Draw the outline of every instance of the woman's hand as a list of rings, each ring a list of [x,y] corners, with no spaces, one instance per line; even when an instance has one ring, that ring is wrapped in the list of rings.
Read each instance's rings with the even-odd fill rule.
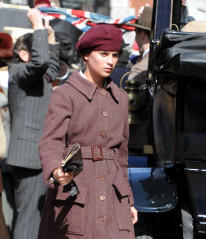
[[[65,172],[63,172],[61,167],[60,167],[56,169],[55,169],[53,173],[53,175],[54,179],[58,181],[59,183],[60,184],[64,186],[68,184],[72,181],[73,177],[73,172],[69,173]]]
[[[135,224],[138,220],[138,213],[136,209],[132,206],[131,209],[132,216],[133,224]]]

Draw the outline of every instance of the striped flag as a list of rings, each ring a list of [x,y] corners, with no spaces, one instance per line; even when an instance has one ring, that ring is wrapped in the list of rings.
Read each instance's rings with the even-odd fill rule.
[[[95,25],[104,23],[107,24],[112,24],[116,25],[116,26],[126,30],[133,31],[134,27],[126,25],[129,23],[134,23],[135,21],[135,16],[130,16],[125,18],[113,19],[107,16],[100,14],[81,10],[67,9],[63,8],[45,7],[40,7],[38,8],[43,14],[52,16],[52,17],[67,21],[82,31],[85,32],[90,28]]]

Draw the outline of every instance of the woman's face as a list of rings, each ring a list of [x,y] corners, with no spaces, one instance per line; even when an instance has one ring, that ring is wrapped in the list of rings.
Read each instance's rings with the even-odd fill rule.
[[[102,79],[103,78],[110,76],[118,60],[119,56],[119,51],[109,51],[100,50],[96,51],[93,51],[89,54],[84,57],[84,58],[86,61],[87,66],[87,70],[89,70],[90,74],[94,76]]]

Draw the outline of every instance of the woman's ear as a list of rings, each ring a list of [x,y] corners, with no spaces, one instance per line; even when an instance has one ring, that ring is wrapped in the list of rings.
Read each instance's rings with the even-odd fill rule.
[[[83,57],[83,58],[85,62],[88,60],[88,54]]]
[[[22,61],[26,63],[28,63],[30,59],[30,55],[28,51],[22,50],[19,51],[19,56]]]

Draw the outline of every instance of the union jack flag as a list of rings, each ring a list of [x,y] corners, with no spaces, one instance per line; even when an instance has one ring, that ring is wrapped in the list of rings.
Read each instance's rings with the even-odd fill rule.
[[[120,28],[131,31],[135,30],[134,29],[134,27],[126,25],[129,23],[134,23],[135,21],[135,16],[130,16],[125,18],[113,19],[107,16],[100,14],[81,10],[67,9],[63,8],[45,7],[40,7],[38,8],[43,14],[52,16],[52,17],[67,21],[82,31],[85,32],[90,28],[95,25],[104,23],[107,24],[113,24]]]

